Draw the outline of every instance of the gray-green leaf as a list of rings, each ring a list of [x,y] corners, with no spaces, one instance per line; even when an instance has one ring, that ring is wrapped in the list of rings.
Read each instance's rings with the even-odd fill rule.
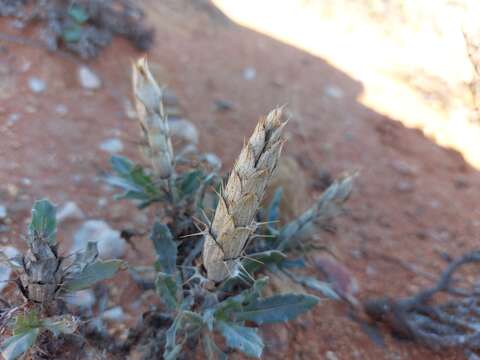
[[[177,251],[177,245],[167,225],[157,222],[154,225],[152,232],[151,237],[150,237],[154,245],[157,256],[158,262],[161,268],[165,273],[169,274],[173,274],[176,269]]]
[[[63,315],[42,319],[42,326],[47,329],[51,331],[55,336],[62,334],[73,334],[77,330],[79,323],[75,317],[71,315]]]
[[[0,352],[5,360],[14,360],[18,359],[35,344],[37,338],[40,332],[40,328],[34,328],[24,332],[7,338],[4,342],[0,344]]]
[[[336,300],[340,300],[339,296],[332,287],[329,283],[307,276],[294,276],[294,280],[302,284],[303,285],[308,287],[319,292],[326,297],[330,299]]]
[[[29,227],[30,237],[38,236],[47,241],[49,245],[56,245],[56,208],[49,201],[44,199],[35,202],[32,211],[32,217],[31,222]]]
[[[249,356],[260,358],[263,350],[264,344],[256,329],[247,327],[232,323],[223,321],[216,322],[216,327],[225,339],[228,346],[232,348],[237,349]]]
[[[288,321],[307,311],[317,304],[319,300],[317,297],[306,294],[282,294],[259,300],[256,299],[242,309],[242,311],[235,313],[235,319],[240,321],[248,320],[260,325],[261,324],[268,324]]]
[[[158,273],[155,283],[156,290],[159,295],[165,304],[169,309],[176,309],[178,304],[177,293],[177,287],[175,275],[162,273]]]
[[[252,273],[258,270],[264,266],[271,264],[276,264],[282,261],[286,258],[286,255],[280,251],[276,250],[268,250],[270,251],[258,252],[260,253],[249,254],[247,258],[242,262],[243,268],[251,274]]]
[[[68,292],[82,290],[90,287],[94,284],[100,281],[108,279],[114,276],[115,274],[120,268],[124,263],[122,260],[110,260],[104,261],[98,260],[84,268],[81,272],[75,274],[70,278],[65,280],[64,290]]]

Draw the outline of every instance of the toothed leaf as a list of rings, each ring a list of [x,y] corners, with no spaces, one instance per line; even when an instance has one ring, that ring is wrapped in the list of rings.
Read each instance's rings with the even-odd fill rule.
[[[178,304],[177,291],[177,285],[175,275],[162,273],[158,273],[155,283],[156,290],[159,295],[167,307],[172,310],[177,308]]]
[[[225,339],[228,346],[241,351],[249,356],[259,358],[261,357],[264,345],[262,339],[258,334],[256,329],[247,327],[232,323],[223,321],[220,321],[215,324],[217,329]]]
[[[242,311],[235,313],[234,318],[239,321],[251,321],[259,325],[262,324],[268,324],[280,322],[285,322],[294,318],[307,311],[317,304],[319,300],[317,297],[305,294],[282,294],[263,299],[255,299],[249,304],[242,309]]]
[[[110,260],[104,261],[98,260],[85,267],[82,271],[77,273],[71,274],[71,278],[65,279],[64,291],[70,292],[75,291],[86,289],[90,287],[96,283],[113,277],[120,268],[124,263],[122,260]]]
[[[176,269],[177,249],[177,245],[173,238],[173,237],[168,226],[158,222],[157,221],[154,225],[152,232],[151,237],[157,256],[158,264],[163,272],[169,274],[173,274]]]
[[[17,360],[34,345],[40,332],[40,328],[35,328],[29,330],[10,337],[8,338],[0,344],[0,352],[5,360]]]
[[[36,236],[40,237],[48,242],[48,244],[52,246],[56,244],[56,210],[55,206],[51,204],[48,200],[41,200],[35,202],[32,211],[32,217],[29,229],[31,239]]]

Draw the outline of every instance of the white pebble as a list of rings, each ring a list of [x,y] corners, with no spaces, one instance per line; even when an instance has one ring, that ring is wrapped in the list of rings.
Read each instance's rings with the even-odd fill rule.
[[[112,321],[116,321],[120,322],[124,320],[125,318],[125,314],[121,306],[117,306],[103,312],[103,314],[101,315],[103,319]]]
[[[101,81],[100,79],[89,67],[85,66],[80,66],[78,69],[77,74],[80,84],[84,89],[93,90],[97,89],[101,87]]]
[[[325,88],[325,94],[330,97],[337,99],[339,99],[343,98],[344,94],[343,90],[336,86],[334,86],[330,85]]]
[[[216,169],[220,169],[222,165],[222,163],[220,159],[216,154],[212,153],[206,153],[205,152],[204,157],[206,161],[212,168]]]
[[[7,216],[7,210],[5,206],[0,204],[0,220],[2,220],[6,218]]]
[[[243,78],[246,80],[251,80],[255,79],[256,75],[256,69],[252,67],[246,67],[243,71]]]
[[[35,93],[40,93],[46,90],[46,85],[44,81],[36,77],[32,77],[28,79],[28,83],[30,90],[34,92]]]
[[[113,229],[105,222],[100,220],[88,220],[75,232],[72,252],[84,250],[89,242],[96,242],[98,248],[99,256],[104,259],[120,258],[124,255],[126,248],[126,241],[120,236],[120,232]]]
[[[177,137],[181,138],[190,143],[194,144],[198,144],[199,137],[198,132],[196,127],[193,123],[188,120],[184,119],[173,119],[168,122],[169,126],[170,134]]]
[[[123,144],[121,140],[116,138],[111,138],[103,141],[99,146],[100,149],[104,151],[112,154],[120,152],[123,150]]]
[[[67,294],[65,298],[67,304],[83,308],[90,308],[95,304],[96,298],[92,289],[86,289],[86,290],[82,290],[72,293]]]
[[[77,220],[84,219],[85,215],[75,202],[70,201],[70,202],[65,203],[57,212],[56,217],[57,222],[59,223],[66,220]]]
[[[55,112],[60,115],[64,115],[67,114],[68,110],[67,106],[63,104],[58,104],[55,108]]]
[[[0,264],[0,292],[8,285],[8,281],[10,278],[12,271],[11,267],[10,266],[6,264],[2,264],[1,266]],[[4,254],[6,257],[10,259],[20,255],[20,252],[15,248],[11,246],[7,246],[3,247],[0,247],[0,252]]]

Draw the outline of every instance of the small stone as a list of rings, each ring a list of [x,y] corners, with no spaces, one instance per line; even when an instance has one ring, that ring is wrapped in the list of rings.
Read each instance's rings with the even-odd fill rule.
[[[7,187],[7,193],[12,197],[16,197],[18,195],[19,191],[18,187],[16,185],[9,183],[11,184],[7,184],[6,189]]]
[[[16,123],[20,118],[20,114],[16,113],[11,113],[7,118],[7,125],[11,126],[12,125]]]
[[[97,207],[102,208],[108,205],[108,199],[104,197],[100,197],[97,201]]]
[[[413,191],[414,189],[414,185],[411,181],[401,180],[396,183],[395,187],[399,192],[404,193],[409,193]]]
[[[220,169],[222,165],[222,161],[220,159],[216,154],[212,153],[205,153],[204,156],[205,161],[214,169]]]
[[[32,114],[36,112],[38,108],[33,105],[28,104],[28,105],[25,106],[25,110],[27,113],[31,113]]]
[[[88,220],[75,232],[72,252],[75,252],[84,250],[89,242],[96,242],[98,248],[99,256],[104,259],[119,258],[123,256],[126,250],[126,241],[120,236],[120,232],[113,229],[105,222],[100,220]]]
[[[55,106],[55,112],[59,115],[66,115],[68,113],[68,109],[66,105],[62,104],[59,104]]]
[[[32,77],[28,79],[28,84],[31,91],[35,93],[40,93],[46,90],[46,85],[44,81],[36,77]]]
[[[412,176],[416,174],[417,173],[417,169],[413,166],[401,160],[395,160],[393,161],[392,161],[391,165],[399,174],[408,176]]]
[[[85,289],[87,290],[82,290],[72,293],[68,294],[65,298],[67,304],[82,308],[91,308],[95,304],[96,298],[92,289]]]
[[[172,135],[180,138],[190,143],[194,144],[198,144],[199,137],[198,132],[196,127],[193,123],[188,120],[184,119],[173,119],[168,121],[170,133]]]
[[[19,30],[23,29],[25,26],[25,22],[19,19],[14,19],[8,24],[13,28]]]
[[[325,358],[328,360],[338,360],[338,358],[335,353],[331,351],[327,351],[325,354]]]
[[[0,268],[0,292],[8,285],[8,281],[10,278],[12,271],[11,267],[9,265],[1,263]],[[20,255],[20,252],[15,248],[11,246],[7,246],[3,247],[0,247],[0,253],[3,253],[6,257],[10,259]]]
[[[215,109],[222,112],[225,111],[229,111],[233,109],[234,107],[233,103],[227,100],[219,99],[218,99],[214,101]]]
[[[21,179],[20,182],[23,186],[31,186],[32,183],[30,179],[25,177]]]
[[[121,140],[116,138],[111,138],[103,141],[99,146],[100,149],[111,154],[117,153],[122,151],[123,149],[123,144]]]
[[[344,94],[343,90],[338,87],[333,85],[328,85],[330,86],[326,86],[325,90],[324,90],[326,95],[333,98],[338,99],[339,99],[343,98]]]
[[[125,320],[125,314],[121,306],[116,306],[112,308],[103,312],[101,316],[104,320],[115,321],[120,322]]]
[[[80,66],[77,72],[77,76],[81,86],[85,89],[89,90],[93,90],[97,89],[101,87],[101,81],[97,74],[92,71],[89,67],[85,66]]]
[[[252,67],[246,67],[243,71],[243,73],[242,74],[244,79],[249,81],[255,79],[256,77],[256,69]]]
[[[70,202],[65,203],[57,212],[56,217],[57,222],[60,223],[66,220],[80,220],[85,218],[85,215],[75,202],[70,201]]]
[[[0,205],[0,221],[1,221],[7,218],[7,210],[5,206],[1,204]]]

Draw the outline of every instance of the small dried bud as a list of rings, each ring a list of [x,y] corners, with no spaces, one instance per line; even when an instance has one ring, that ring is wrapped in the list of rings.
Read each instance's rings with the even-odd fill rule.
[[[26,255],[23,260],[23,271],[20,277],[21,283],[28,300],[47,305],[54,299],[62,279],[61,260],[57,254],[57,244],[55,236],[56,229],[55,212],[55,207],[46,200],[42,200],[36,202],[32,211],[32,220],[30,226],[30,232],[28,242],[28,250]]]
[[[143,134],[148,145],[147,152],[153,167],[154,174],[161,179],[165,179],[170,178],[173,173],[174,165],[174,158],[167,120],[163,107],[161,90],[150,72],[145,58],[142,58],[133,65],[133,88],[135,96],[136,108]]]
[[[267,117],[260,120],[248,142],[243,148],[231,172],[227,183],[220,197],[211,228],[211,232],[206,236],[203,252],[203,263],[207,270],[208,279],[217,282],[225,280],[235,267],[235,261],[244,249],[248,240],[254,229],[253,220],[263,196],[268,182],[276,166],[284,142],[283,129],[287,122],[282,119],[282,109],[274,109]]]

